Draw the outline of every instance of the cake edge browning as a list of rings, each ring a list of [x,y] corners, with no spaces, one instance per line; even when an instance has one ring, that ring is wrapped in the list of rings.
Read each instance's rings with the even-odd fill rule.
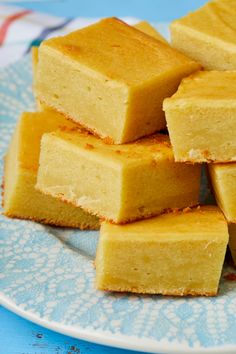
[[[144,289],[141,287],[135,287],[137,288],[131,287],[114,287],[110,288],[105,286],[97,286],[96,284],[96,288],[103,291],[110,292],[119,292],[123,293],[129,292],[127,293],[145,294],[171,296],[176,296],[180,297],[189,296],[196,297],[200,296],[213,297],[217,296],[218,292],[217,288],[216,291],[208,292],[210,291],[200,291],[186,290],[182,291],[178,290],[168,291],[157,291],[153,289]]]
[[[175,162],[183,163],[188,164],[188,163],[191,164],[208,163],[208,164],[211,163],[215,164],[220,163],[232,163],[236,162],[236,156],[229,160],[220,160],[209,158],[203,155],[207,154],[207,152],[205,153],[203,153],[202,158],[187,158],[189,157],[183,158],[175,158]]]
[[[94,129],[84,125],[79,121],[75,121],[69,114],[61,111],[56,107],[54,105],[50,105],[46,104],[42,97],[37,97],[38,101],[42,104],[46,105],[58,113],[63,115],[66,119],[78,125],[78,128],[81,128],[85,130],[89,133],[103,140],[106,144],[110,145],[115,143],[112,137],[108,136],[102,136]],[[122,144],[124,143],[116,143],[116,145]]]
[[[17,213],[6,212],[2,211],[1,214],[9,218],[16,219],[24,220],[28,220],[41,223],[47,225],[58,227],[67,228],[78,228],[81,230],[99,230],[100,226],[100,222],[99,225],[97,228],[93,227],[91,227],[85,223],[86,224],[81,224],[81,226],[79,228],[78,225],[71,223],[67,224],[58,222],[53,222],[47,219],[41,218],[43,219],[31,217],[22,217],[22,216],[17,214]],[[4,175],[3,178],[1,186],[2,204],[2,208],[4,208],[4,189],[5,191]],[[4,169],[5,171],[5,166]]]
[[[77,205],[77,204],[67,200],[62,195],[58,195],[56,196],[50,193],[43,190],[36,184],[35,189],[44,194],[55,198],[63,202],[73,206],[82,208],[82,209],[90,214],[98,217],[101,221],[105,221],[115,225],[125,225],[125,224],[134,222],[147,219],[167,213],[176,212],[183,210],[187,208],[197,207],[201,204],[199,202],[195,203],[191,203],[190,205],[180,208],[167,208],[157,213],[151,213],[145,216],[141,215],[137,218],[129,219],[124,220],[120,222],[115,221],[104,216],[100,215],[89,209],[81,205]]]
[[[36,222],[41,223],[45,225],[47,225],[64,228],[75,228],[81,230],[99,230],[99,226],[98,228],[88,226],[87,224],[81,224],[80,228],[79,226],[75,224],[68,224],[57,222],[53,222],[49,220],[45,219],[36,218],[32,217],[23,217],[19,215],[17,215],[17,213],[2,212],[3,215],[10,218],[14,219],[27,220]]]
[[[76,228],[82,230],[99,230],[100,228],[101,221],[99,219],[98,224],[96,227],[91,227],[87,224],[86,223],[82,224],[79,226],[73,223],[63,223],[50,221],[49,219],[43,218],[32,217],[28,216],[29,217],[24,217],[16,213],[13,213],[4,211],[5,201],[5,188],[6,162],[6,154],[3,159],[4,163],[3,171],[2,182],[0,186],[2,199],[1,204],[3,211],[0,211],[0,214],[13,219],[28,220],[40,223],[46,225],[47,225],[64,228]]]

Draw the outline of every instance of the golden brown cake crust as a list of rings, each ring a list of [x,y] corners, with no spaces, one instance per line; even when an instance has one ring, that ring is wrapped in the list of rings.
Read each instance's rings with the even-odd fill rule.
[[[78,225],[72,223],[68,224],[57,222],[57,223],[46,219],[42,219],[30,217],[23,217],[19,215],[11,213],[6,212],[2,212],[2,215],[4,215],[7,217],[15,219],[28,220],[41,223],[47,225],[58,227],[71,228],[78,228],[81,230],[99,230],[99,225],[96,229],[94,226],[94,228],[86,224],[81,224],[79,228]],[[4,177],[3,175],[1,187],[2,203],[2,208],[4,208],[4,192],[5,188]],[[4,176],[5,174],[5,163],[4,165]]]
[[[82,128],[83,129],[87,131],[89,133],[103,140],[106,144],[110,145],[114,144],[114,140],[111,137],[107,136],[101,136],[96,130],[83,125],[81,122],[77,121],[76,121],[68,114],[59,110],[55,106],[51,105],[50,104],[50,108],[61,114],[68,120],[76,124],[78,124],[78,129]],[[42,97],[38,98],[39,102],[45,104],[46,104]],[[118,143],[117,145],[119,145]]]
[[[176,162],[179,162],[187,164],[192,164],[207,163],[211,163],[215,164],[219,163],[231,163],[236,162],[236,160],[234,159],[229,160],[225,160],[222,162],[222,160],[212,159],[206,157],[203,154],[201,159],[192,159],[188,157],[186,159],[184,158],[179,159],[175,159]]]
[[[186,212],[188,211],[186,211],[189,207],[190,211],[192,207],[196,207],[199,205],[194,203],[192,204],[191,204],[186,208],[187,207],[181,208],[169,208],[162,210],[158,213],[151,213],[144,215],[146,216],[141,216],[137,218],[127,219],[123,221],[118,223],[113,220],[105,218],[104,216],[100,216],[96,215],[102,220],[100,221],[105,221],[115,225],[121,225],[130,223],[138,221],[143,220],[149,219],[154,217],[157,216],[168,213],[177,213],[182,211]],[[91,213],[90,210],[89,213]],[[86,211],[88,211],[87,209]]]
[[[167,291],[157,292],[153,289],[146,289],[139,287],[114,288],[104,287],[99,287],[99,290],[110,292],[128,292],[140,294],[151,294],[169,296],[181,296],[179,297],[187,296],[191,296],[195,297],[200,296],[212,297],[217,295],[217,291],[213,292],[205,292],[203,291],[199,292],[191,290],[186,290],[182,292],[177,290],[175,290],[171,292]]]
[[[86,224],[81,224],[79,228],[78,225],[74,224],[68,224],[57,222],[53,222],[49,220],[45,219],[36,218],[32,217],[23,217],[19,215],[6,212],[1,213],[7,217],[15,219],[28,220],[41,223],[47,225],[58,227],[67,228],[76,228],[82,230],[99,230],[99,226],[98,228],[94,228]]]
[[[128,24],[116,17],[105,18],[94,24],[73,32],[61,37],[55,37],[44,41],[41,47],[46,47],[59,52],[77,62],[78,61],[95,71],[99,71],[104,77],[113,79],[115,77],[117,81],[129,85],[134,85],[153,79],[153,73],[159,73],[165,70],[166,72],[171,71],[174,65],[177,67],[183,66],[192,65],[197,69],[201,67],[200,64],[186,56],[179,51],[173,48],[167,43],[157,40],[153,37]],[[124,49],[122,55],[135,69],[135,75],[124,66],[122,71],[116,60],[114,63],[106,54],[115,55],[115,58],[121,56],[117,50],[121,45]],[[142,60],[144,56],[151,69],[149,76],[138,64],[136,58],[133,60],[131,48],[135,48],[135,52],[138,58]],[[103,39],[103,45],[102,50],[99,56],[96,54],[101,45],[99,36]],[[152,60],[154,56],[156,60]],[[144,55],[144,50],[147,55]]]
[[[120,225],[129,223],[137,221],[151,218],[155,216],[161,215],[161,214],[174,212],[175,213],[182,210],[186,212],[185,210],[189,208],[191,210],[192,207],[195,207],[199,205],[199,203],[194,203],[190,204],[186,209],[186,207],[182,208],[168,208],[159,212],[160,213],[151,213],[147,214],[144,216],[140,215],[140,216],[136,218],[128,219],[123,220],[119,223],[104,216],[100,215],[89,209],[84,207],[77,205],[71,201],[69,201],[64,198],[63,198],[62,194],[59,194],[55,197],[59,200],[63,202],[76,207],[80,207],[85,211],[92,215],[96,216],[102,221],[106,221],[112,224],[116,225]],[[51,194],[44,191],[37,187],[37,185],[36,184],[35,189],[46,195],[51,196]]]
[[[99,138],[107,145],[122,145],[124,144],[115,143],[113,139],[109,136],[101,136],[95,129],[89,128],[78,121],[75,121],[72,117],[65,113],[59,110],[55,106],[51,105],[50,108],[58,113],[62,115],[68,120],[78,125],[78,130],[82,130],[84,134],[86,132],[98,138]],[[153,132],[151,133],[146,135],[140,138],[135,139],[130,143],[135,143],[140,141],[142,139],[148,138],[152,136],[154,137],[157,133]],[[38,98],[38,101],[43,104],[46,104],[44,100],[42,98]],[[65,130],[70,131],[76,130],[74,129],[65,127]],[[186,163],[193,164],[194,164],[194,162],[189,161]],[[60,126],[60,130],[64,130],[64,128]],[[171,146],[170,144],[169,142],[169,146]],[[160,143],[159,140],[158,143]]]

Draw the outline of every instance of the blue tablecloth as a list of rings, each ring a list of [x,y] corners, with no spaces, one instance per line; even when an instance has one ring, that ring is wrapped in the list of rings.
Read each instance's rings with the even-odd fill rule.
[[[120,17],[123,16],[130,16],[142,18],[150,21],[157,22],[169,21],[182,16],[186,14],[186,13],[195,9],[207,2],[206,0],[116,0],[59,0],[49,1],[38,2],[36,1],[31,3],[30,1],[20,2],[24,7],[40,11],[47,12],[54,15],[63,16],[99,17],[116,16]],[[14,4],[19,5],[19,0]]]
[[[97,17],[118,16],[116,17],[130,16],[144,19],[154,22],[162,22],[169,21],[182,16],[188,12],[197,8],[206,2],[205,0],[121,0],[117,1],[107,0],[83,0],[60,0],[58,1],[18,2],[12,4],[39,11],[46,12],[52,15],[74,17]],[[106,353],[113,354],[124,354],[129,352],[124,350],[114,349],[78,340],[58,334],[40,327],[25,320],[1,307],[0,310],[0,354],[57,354],[96,354]]]

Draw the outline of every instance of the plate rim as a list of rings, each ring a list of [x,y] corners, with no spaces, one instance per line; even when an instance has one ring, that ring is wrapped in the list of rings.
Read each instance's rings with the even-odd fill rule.
[[[27,311],[17,305],[10,299],[1,292],[1,305],[21,317],[43,327],[61,334],[89,342],[116,348],[128,350],[144,352],[144,353],[165,354],[202,354],[200,353],[209,354],[236,354],[236,345],[226,345],[215,347],[211,347],[205,348],[201,346],[190,347],[188,344],[182,344],[178,342],[161,341],[120,334],[116,334],[109,331],[101,331],[91,328],[84,329],[79,326],[75,329],[75,326],[70,326],[54,321],[44,319],[29,311]]]

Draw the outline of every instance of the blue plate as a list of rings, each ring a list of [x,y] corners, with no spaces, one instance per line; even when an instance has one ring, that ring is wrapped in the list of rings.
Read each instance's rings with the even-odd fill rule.
[[[30,320],[53,330],[75,337],[104,344],[149,352],[176,353],[236,353],[236,283],[224,280],[224,274],[235,271],[229,265],[225,266],[221,280],[219,296],[214,298],[179,298],[106,293],[95,290],[94,285],[95,272],[93,264],[98,236],[98,232],[87,232],[49,227],[32,222],[6,218],[0,215],[0,272],[1,301],[4,306]],[[24,59],[0,71],[0,174],[3,174],[3,158],[18,117],[23,110],[34,110],[34,105],[31,87],[31,72],[30,57]]]

